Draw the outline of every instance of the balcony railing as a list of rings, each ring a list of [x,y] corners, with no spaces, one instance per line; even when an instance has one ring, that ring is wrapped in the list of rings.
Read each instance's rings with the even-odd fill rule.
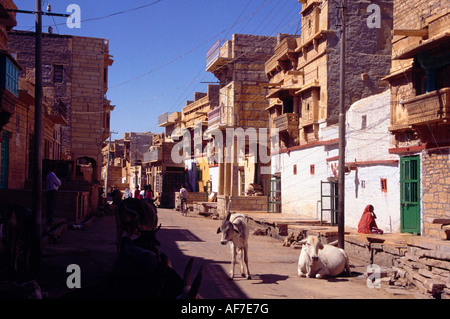
[[[224,127],[228,126],[232,126],[234,124],[233,117],[233,107],[231,106],[220,106],[208,112],[208,129],[212,129]]]
[[[232,59],[232,44],[230,40],[219,40],[207,51],[206,58],[206,71],[212,71],[217,68],[222,66],[227,63]]]
[[[165,113],[158,116],[158,126],[164,126],[168,121],[168,112]]]
[[[47,116],[50,120],[56,124],[68,125],[67,124],[67,109],[65,105],[62,101],[59,101],[59,103],[57,103],[52,106],[47,108]]]
[[[299,117],[297,113],[285,113],[276,117],[274,120],[275,127],[279,129],[280,132],[290,132],[296,130],[298,130],[299,118]]]
[[[441,89],[414,97],[403,102],[404,107],[407,109],[408,115],[408,125],[423,125],[438,122],[446,121],[450,119],[450,87]]]

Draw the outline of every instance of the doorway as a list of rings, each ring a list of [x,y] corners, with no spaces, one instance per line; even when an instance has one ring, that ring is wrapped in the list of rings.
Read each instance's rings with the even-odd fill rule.
[[[420,156],[409,156],[407,157],[401,157],[400,162],[401,169],[400,174],[400,193],[400,212],[401,232],[408,233],[420,234]]]

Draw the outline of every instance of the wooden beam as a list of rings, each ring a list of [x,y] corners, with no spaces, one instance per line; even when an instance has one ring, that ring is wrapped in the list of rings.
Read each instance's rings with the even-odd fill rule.
[[[422,37],[428,37],[428,29],[397,29],[393,30],[393,35],[396,36],[403,36]]]

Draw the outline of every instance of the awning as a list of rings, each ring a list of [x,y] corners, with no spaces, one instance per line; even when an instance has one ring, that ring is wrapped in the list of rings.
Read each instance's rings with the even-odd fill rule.
[[[440,35],[427,40],[423,40],[420,44],[413,46],[403,51],[392,59],[406,59],[413,58],[417,53],[433,49],[438,47],[443,44],[448,44],[450,40],[450,32],[448,31],[447,31]]]

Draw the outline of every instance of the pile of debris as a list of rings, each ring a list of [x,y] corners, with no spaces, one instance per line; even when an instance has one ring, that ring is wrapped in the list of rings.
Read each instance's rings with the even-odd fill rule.
[[[283,247],[293,247],[293,248],[298,245],[298,241],[299,243],[304,237],[303,233],[301,233],[301,232],[296,235],[292,232],[287,236],[286,236],[283,242]]]
[[[444,245],[431,245],[422,243],[420,247],[408,244],[408,252],[403,256],[396,260],[396,265],[392,268],[395,269],[395,282],[406,286],[412,284],[421,292],[429,295],[437,299],[450,299],[450,247],[448,244]]]
[[[252,183],[247,187],[246,194],[248,196],[262,196],[264,195],[262,186],[258,184],[254,183]]]

